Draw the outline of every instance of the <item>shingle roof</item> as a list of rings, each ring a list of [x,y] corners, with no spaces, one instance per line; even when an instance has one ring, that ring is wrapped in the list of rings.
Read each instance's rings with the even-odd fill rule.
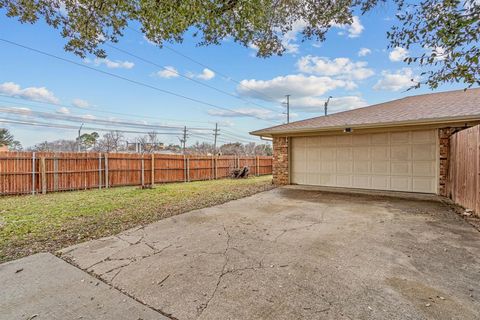
[[[397,124],[439,122],[443,120],[447,121],[457,119],[476,119],[480,120],[480,88],[452,91],[419,95],[407,97],[392,101],[347,111],[341,112],[326,116],[322,116],[294,122],[287,124],[272,127],[251,132],[251,134],[256,135],[268,136],[278,134],[309,131],[336,129],[340,127],[383,127]]]

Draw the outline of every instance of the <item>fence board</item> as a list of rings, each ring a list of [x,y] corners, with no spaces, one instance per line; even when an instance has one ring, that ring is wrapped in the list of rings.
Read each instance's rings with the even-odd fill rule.
[[[450,155],[447,188],[447,192],[450,198],[456,203],[466,208],[474,211],[478,215],[480,215],[480,125],[457,132],[450,137]]]
[[[0,152],[0,195],[35,194],[45,192],[67,191],[122,186],[147,185],[162,183],[219,179],[229,177],[232,170],[238,167],[249,166],[251,175],[268,175],[272,173],[272,158],[265,156],[251,157],[219,156],[215,157],[211,156],[149,154],[113,153],[104,154],[94,153],[63,153],[41,152]]]

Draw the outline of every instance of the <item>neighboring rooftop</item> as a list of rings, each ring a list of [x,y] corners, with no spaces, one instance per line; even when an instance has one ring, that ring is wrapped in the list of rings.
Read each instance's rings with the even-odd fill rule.
[[[277,134],[316,131],[326,131],[345,127],[358,128],[363,127],[368,128],[401,125],[431,123],[437,123],[442,121],[463,120],[480,120],[480,88],[452,91],[419,95],[407,97],[401,99],[324,116],[317,117],[263,129],[251,132],[252,135],[269,136]]]

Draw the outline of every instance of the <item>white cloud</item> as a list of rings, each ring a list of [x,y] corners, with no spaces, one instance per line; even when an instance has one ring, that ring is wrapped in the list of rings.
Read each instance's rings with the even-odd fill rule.
[[[135,64],[133,62],[117,60],[114,61],[107,58],[104,59],[96,58],[93,62],[95,66],[104,65],[108,68],[115,69],[131,69],[133,68]],[[87,59],[85,60],[88,64],[91,61]]]
[[[297,65],[299,71],[306,73],[327,76],[336,76],[345,79],[360,80],[365,79],[373,75],[374,71],[366,67],[367,63],[362,61],[358,62],[354,62],[347,58],[336,58],[332,60],[328,58],[308,55],[298,60]]]
[[[165,66],[164,70],[159,71],[155,74],[158,76],[162,78],[167,78],[167,79],[171,78],[175,78],[179,76],[179,74],[177,70],[172,66]]]
[[[327,100],[327,97],[305,97],[301,98],[295,98],[291,99],[291,107],[293,110],[297,110],[305,112],[317,113],[324,114],[324,105]],[[358,96],[343,96],[341,97],[334,97],[329,101],[328,108],[328,114],[329,114],[341,111],[349,110],[365,106],[368,104],[362,97]]]
[[[285,119],[285,115],[279,112],[277,113],[269,110],[257,108],[239,108],[237,109],[232,109],[232,111],[212,109],[208,110],[208,114],[213,116],[226,117],[251,117],[263,120],[280,120]],[[291,114],[292,117],[297,115]]]
[[[295,54],[299,52],[299,44],[296,43],[297,39],[297,34],[303,31],[307,24],[304,20],[298,20],[292,24],[292,30],[289,31],[285,33],[281,39],[282,44],[284,47],[286,51],[285,52],[289,54]]]
[[[82,118],[86,120],[92,120],[97,118],[95,116],[90,114],[85,114],[87,115],[81,115],[81,119]]]
[[[360,36],[364,29],[364,27],[361,23],[360,18],[357,16],[353,16],[351,24],[335,24],[337,23],[332,24],[332,27],[335,27],[346,31],[348,35],[349,38],[355,38]],[[343,35],[343,31],[338,34]]]
[[[409,53],[408,50],[401,47],[395,47],[389,54],[389,59],[394,62],[397,62],[402,61],[406,58],[407,58]]]
[[[70,110],[69,109],[65,107],[60,107],[62,108],[59,108],[56,112],[60,114],[70,114]]]
[[[348,80],[334,79],[330,77],[307,76],[305,75],[299,74],[297,75],[289,75],[276,77],[270,80],[259,80],[253,79],[240,81],[241,85],[237,86],[237,92],[241,95],[266,100],[266,96],[270,97],[275,101],[282,99],[287,94],[297,97],[319,96],[331,90],[339,88],[344,88],[348,90],[356,88],[356,84],[352,81]]]
[[[214,78],[215,77],[215,73],[211,70],[207,68],[204,68],[201,74],[197,75],[198,78],[205,80],[210,80]]]
[[[79,108],[87,108],[91,107],[90,103],[88,101],[81,99],[77,99],[79,98],[72,100],[72,105]]]
[[[20,85],[12,82],[5,82],[0,85],[0,93],[9,96],[15,97],[19,97],[30,100],[37,101],[52,103],[59,103],[59,99],[50,91],[44,87],[29,87],[22,89]]]
[[[363,57],[368,55],[372,53],[371,49],[367,48],[361,48],[358,52],[358,56]]]
[[[404,68],[393,73],[389,71],[382,71],[382,78],[372,87],[376,90],[399,91],[405,89],[407,89],[412,86],[416,84],[419,80],[418,76],[414,75],[412,69],[408,68]]]

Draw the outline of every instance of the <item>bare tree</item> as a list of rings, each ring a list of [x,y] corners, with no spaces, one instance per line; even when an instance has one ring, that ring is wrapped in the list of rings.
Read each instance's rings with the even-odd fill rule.
[[[111,131],[103,135],[103,136],[98,142],[96,147],[98,151],[109,152],[116,152],[123,151],[124,149],[122,145],[122,140],[124,139],[124,135],[121,132],[117,131]]]
[[[41,152],[76,152],[77,150],[77,142],[73,140],[69,140],[59,139],[61,140],[56,140],[48,142],[48,141],[43,142],[35,145],[27,149],[34,151]]]

